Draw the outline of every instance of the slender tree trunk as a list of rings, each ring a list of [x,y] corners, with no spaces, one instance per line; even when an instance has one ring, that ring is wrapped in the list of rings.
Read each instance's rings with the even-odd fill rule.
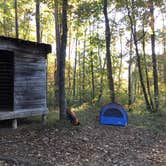
[[[165,38],[163,34],[163,53],[164,63],[165,61],[163,68],[163,81],[165,89],[166,89],[166,36]],[[163,25],[162,24],[163,28],[163,32],[166,28],[165,22],[165,18],[166,14],[163,13],[163,15],[162,19]],[[165,101],[166,99],[166,91],[165,93]]]
[[[137,77],[137,73],[136,69],[137,71],[136,66],[133,66],[133,71],[131,73],[131,99],[132,103],[134,103],[136,99],[137,89],[137,84],[139,84],[139,81]]]
[[[17,4],[17,0],[14,1],[15,15],[15,28],[16,38],[19,38],[19,34],[18,23],[18,13]]]
[[[121,86],[121,79],[122,65],[122,36],[120,33],[120,45],[121,49],[120,54],[120,62],[119,69],[118,82],[118,90],[120,90]]]
[[[61,27],[60,25],[59,21],[60,23],[59,16],[60,15],[58,2],[56,0],[55,7],[54,17],[55,19],[55,28],[56,42],[56,52],[58,56],[60,53],[60,43],[61,39],[60,36],[61,32],[60,34],[61,29],[60,31]],[[59,59],[59,56],[56,57]]]
[[[55,82],[54,89],[55,100],[54,102],[56,106],[58,105],[57,101],[59,101],[59,84],[58,86],[59,82],[59,65],[60,61],[59,63],[60,59],[59,61],[60,57],[60,39],[61,41],[60,34],[60,25],[59,20],[60,22],[59,17],[59,11],[58,7],[59,9],[58,1],[55,0],[55,8],[54,12],[55,24],[55,28],[56,44],[56,53],[55,66],[54,81]]]
[[[145,45],[145,39],[146,38],[144,37],[142,41],[143,52],[144,60],[145,71],[146,77],[147,89],[148,93],[151,106],[153,111],[154,111],[154,106],[151,93],[150,88],[150,84],[148,72],[147,64],[146,60]],[[144,24],[143,27],[143,35],[145,36],[144,27]]]
[[[97,103],[100,103],[103,93],[103,87],[104,89],[103,85],[104,86],[103,82],[104,76],[104,71],[106,63],[106,58],[104,58],[104,62],[102,66],[102,58],[100,54],[101,47],[100,40],[99,38],[98,41],[99,39],[98,44],[98,55],[99,59],[100,71],[100,86],[98,98]],[[99,24],[97,24],[97,34],[99,34],[98,29],[99,31]]]
[[[36,36],[37,42],[41,42],[40,33],[40,0],[36,0]]]
[[[135,32],[137,31],[134,31],[133,35],[135,47],[136,54],[137,56],[137,62],[139,74],[141,86],[143,91],[144,96],[146,103],[147,109],[153,111],[151,107],[149,102],[148,97],[146,90],[146,87],[145,86],[143,77],[142,72],[141,62],[139,53],[138,49],[137,40],[136,33]]]
[[[59,101],[60,115],[60,119],[62,120],[66,118],[66,101],[65,84],[65,64],[66,52],[67,36],[67,14],[68,0],[63,0],[62,9],[62,34],[61,41],[60,52],[59,69]]]
[[[78,38],[76,33],[76,40],[75,53],[74,67],[73,81],[73,100],[75,100],[76,96],[76,78],[77,64],[77,60],[78,50],[77,46],[78,48]]]
[[[133,110],[131,109],[132,101],[132,79],[130,78],[132,78],[131,74],[132,60],[132,55],[133,45],[132,38],[132,34],[131,32],[130,41],[130,50],[129,57],[130,55],[129,59],[128,74],[128,99],[129,111]]]
[[[140,81],[144,96],[146,104],[147,110],[149,110],[153,111],[149,102],[148,97],[146,90],[146,86],[145,88],[142,72],[141,67],[141,61],[138,49],[137,41],[136,28],[135,22],[134,24],[133,19],[134,15],[132,14],[132,17],[131,14],[128,4],[128,0],[126,0],[126,5],[128,13],[128,15],[130,22],[131,30],[134,42],[136,55],[137,59],[137,63],[139,75]],[[132,1],[132,12],[133,12],[133,0]]]
[[[158,112],[159,110],[159,96],[158,81],[157,65],[157,62],[155,50],[155,38],[154,23],[154,9],[153,2],[152,0],[150,8],[151,18],[151,23],[150,21],[152,31],[151,40],[152,56],[153,73],[154,85],[154,96],[155,108],[155,112]]]
[[[82,71],[83,75],[82,73],[82,86],[83,96],[83,100],[84,98],[85,84],[85,60],[86,46],[86,39],[87,33],[86,35],[87,29],[85,29],[84,34],[84,43],[83,56],[83,62],[82,69],[83,67]]]
[[[71,29],[70,27],[69,34],[69,41],[68,39],[69,43],[68,54],[68,64],[69,62],[68,67],[69,65],[68,70],[68,93],[70,96],[71,92]]]
[[[98,101],[97,99],[98,103],[100,103],[102,95],[103,95],[103,90],[104,86],[103,88],[104,84],[103,82],[104,78],[104,71],[106,63],[106,59],[104,59],[104,63],[102,67],[102,64],[101,57],[99,56],[100,65],[101,78],[100,79],[100,87],[98,99]],[[99,55],[99,52],[98,54]]]
[[[91,49],[90,56],[91,70],[91,80],[92,86],[92,90],[91,103],[92,103],[95,96],[95,89],[94,76],[94,70],[93,57],[93,52]]]
[[[99,38],[98,45],[98,53],[100,68],[100,86],[98,98],[97,103],[100,103],[103,93],[104,85],[104,81],[103,83],[104,77],[104,73],[106,62],[106,58],[104,58],[104,61],[102,65],[102,58],[100,54],[101,50],[101,43],[100,45],[101,42]],[[99,31],[99,24],[97,24],[97,32],[99,35],[98,29]]]
[[[93,49],[94,48],[90,47],[90,61],[91,75],[91,88],[92,86],[91,95],[91,103],[92,103],[95,96],[95,90],[94,75],[94,71],[93,56]],[[94,24],[92,29],[91,27],[90,30],[90,45],[94,44],[92,42],[92,33],[94,30]]]
[[[79,99],[80,104],[82,101],[82,95],[81,94],[82,90],[81,87],[82,89],[81,81],[83,80],[80,79],[82,75],[81,61],[81,54],[79,50],[78,55],[78,64],[79,68],[77,76],[77,91]],[[79,49],[80,47],[80,42],[79,40],[78,47]]]
[[[111,101],[114,102],[115,100],[114,82],[112,74],[113,73],[112,70],[112,63],[110,49],[110,40],[111,38],[110,29],[108,16],[107,7],[107,0],[104,0],[104,4],[103,11],[105,19],[105,31],[106,47],[106,51],[107,67],[108,73],[109,83],[110,93]]]

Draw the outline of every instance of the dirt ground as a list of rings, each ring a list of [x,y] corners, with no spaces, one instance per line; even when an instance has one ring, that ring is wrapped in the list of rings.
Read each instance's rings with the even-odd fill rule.
[[[19,161],[20,165],[27,166],[25,165],[32,166],[76,166],[166,166],[166,128],[163,128],[161,133],[155,134],[146,129],[136,128],[129,125],[127,127],[123,127],[107,126],[99,125],[97,120],[94,119],[93,121],[84,126],[76,127],[59,128],[55,126],[53,127],[33,127],[33,128],[22,125],[17,130],[7,129],[0,128],[0,157],[7,157],[14,158]],[[0,166],[4,164],[0,159]]]

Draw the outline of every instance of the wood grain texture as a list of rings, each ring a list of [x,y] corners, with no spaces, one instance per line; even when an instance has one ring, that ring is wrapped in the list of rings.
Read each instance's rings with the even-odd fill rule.
[[[3,48],[5,50],[13,51],[13,50],[17,51],[16,50],[20,52],[26,52],[31,54],[34,53],[34,54],[37,53],[36,56],[39,54],[39,55],[44,54],[42,55],[47,56],[47,54],[51,52],[51,45],[40,43],[33,42],[20,39],[13,38],[9,37],[6,37],[0,36],[0,49]]]
[[[15,110],[19,109],[34,108],[46,107],[46,71],[47,65],[46,67],[46,62],[45,58],[42,57],[42,59],[40,56],[32,58],[32,54],[30,58],[26,56],[20,57],[20,55],[16,55],[15,58],[15,96],[14,100],[15,106]]]
[[[7,111],[1,112],[0,113],[0,120],[14,119],[19,118],[29,117],[31,116],[44,115],[48,114],[48,109],[46,108],[39,108],[37,109],[20,109],[16,111],[11,111],[5,112]]]
[[[46,94],[47,88],[47,74],[46,76],[47,68],[47,54],[51,52],[51,46],[46,44],[41,44],[33,42],[26,41],[18,39],[4,37],[0,37],[0,120],[9,119],[15,119],[23,117],[38,115],[44,115],[48,113],[46,97],[47,98]],[[11,58],[8,58],[8,52]]]

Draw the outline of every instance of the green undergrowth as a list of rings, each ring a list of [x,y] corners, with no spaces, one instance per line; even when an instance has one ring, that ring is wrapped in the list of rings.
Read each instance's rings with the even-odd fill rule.
[[[100,106],[93,106],[89,104],[85,103],[84,104],[78,107],[72,108],[72,109],[76,114],[81,124],[80,126],[76,127],[66,121],[60,121],[59,118],[59,114],[57,109],[53,110],[50,110],[49,115],[48,113],[48,118],[47,122],[46,127],[67,128],[72,128],[81,129],[81,127],[82,127],[89,124],[92,121],[96,121],[97,124],[99,121],[100,110]],[[129,121],[128,123],[128,127],[132,127],[146,129],[150,130],[153,132],[159,132],[166,128],[166,115],[165,108],[161,108],[163,109],[159,112],[157,113],[150,113],[146,111],[144,106],[139,106],[141,107],[138,107],[131,112],[128,112]],[[29,123],[31,127],[32,126],[41,126],[41,117],[30,117],[32,118],[28,118],[31,123]]]
[[[90,122],[92,120],[96,120],[99,116],[99,109],[97,107],[90,105],[86,103],[82,104],[81,106],[77,107],[71,107],[72,111],[74,111],[81,125],[76,127],[77,126],[74,126],[67,121],[68,122],[60,121],[59,119],[59,115],[57,110],[55,110],[51,111],[48,115],[48,121],[47,125],[50,126],[54,126],[54,125],[59,128],[60,127],[73,128],[73,127],[78,129],[79,128],[83,127],[84,126]]]
[[[164,108],[163,107],[160,111],[160,112],[155,113],[151,113],[147,112],[144,110],[136,110],[132,112],[129,113],[129,126],[140,128],[147,129],[153,132],[157,133],[162,131],[166,129],[166,113]]]
[[[80,106],[76,107],[71,107],[72,111],[74,111],[79,120],[79,121],[81,125],[79,126],[73,126],[70,122],[65,120],[66,121],[60,121],[59,118],[59,114],[58,109],[51,109],[47,117],[47,122],[45,126],[46,127],[50,127],[61,128],[65,127],[66,128],[73,128],[79,129],[87,124],[92,120],[97,120],[99,117],[99,112],[100,108],[98,108],[95,106],[90,105],[90,104],[85,103]],[[35,117],[31,117],[26,119],[23,124],[24,126],[33,127],[35,126],[35,128],[41,126],[41,117],[39,116]]]

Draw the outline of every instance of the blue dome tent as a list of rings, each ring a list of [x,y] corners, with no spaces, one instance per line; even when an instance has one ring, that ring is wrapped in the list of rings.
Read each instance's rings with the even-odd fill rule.
[[[109,104],[102,106],[100,114],[100,124],[109,125],[125,126],[127,125],[128,121],[128,116],[126,110],[120,105],[116,103],[109,103]]]

